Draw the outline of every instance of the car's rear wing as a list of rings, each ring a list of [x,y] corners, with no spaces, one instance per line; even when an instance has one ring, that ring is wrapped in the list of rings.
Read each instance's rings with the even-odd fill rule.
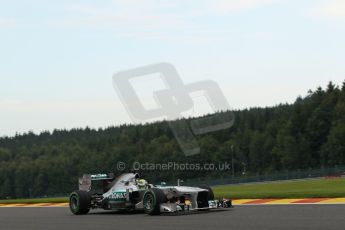
[[[92,181],[104,181],[105,183],[110,182],[114,180],[114,173],[105,173],[103,174],[85,174],[80,178],[79,179],[79,190],[90,191],[92,187]]]

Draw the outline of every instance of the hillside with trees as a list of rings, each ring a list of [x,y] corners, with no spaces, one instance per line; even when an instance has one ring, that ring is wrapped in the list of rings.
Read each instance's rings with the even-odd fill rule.
[[[298,97],[293,104],[281,104],[273,107],[261,108],[256,108],[234,111],[236,120],[233,128],[196,136],[202,151],[197,157],[186,157],[178,145],[167,123],[163,122],[141,125],[125,125],[103,129],[89,129],[56,130],[52,132],[43,132],[38,135],[31,133],[22,134],[11,137],[0,137],[0,198],[13,197],[28,197],[61,194],[65,194],[76,188],[78,176],[84,173],[116,172],[116,163],[121,161],[130,166],[134,161],[155,163],[178,162],[184,163],[231,162],[234,158],[234,170],[236,175],[241,175],[245,164],[248,174],[261,174],[284,170],[316,168],[340,165],[345,165],[345,81],[342,86],[337,86],[330,82],[325,89],[320,87],[314,91],[309,91],[306,97]],[[207,171],[145,171],[143,175],[156,182],[162,180],[174,180],[178,178],[202,178],[206,176],[216,178],[225,174],[231,176],[231,172]],[[230,112],[223,112],[218,114],[225,117],[230,116]]]

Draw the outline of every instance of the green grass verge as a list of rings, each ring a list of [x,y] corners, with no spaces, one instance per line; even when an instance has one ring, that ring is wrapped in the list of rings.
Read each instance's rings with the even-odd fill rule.
[[[216,197],[219,198],[223,197],[235,199],[246,199],[281,198],[332,198],[345,197],[345,178],[341,178],[337,179],[332,179],[328,180],[324,179],[307,180],[295,181],[289,181],[273,182],[253,184],[228,185],[224,186],[217,186],[213,188]],[[39,203],[55,203],[68,202],[68,198],[64,197],[58,198],[49,198],[27,199],[4,200],[0,200],[0,204],[7,204],[26,203],[30,204]]]
[[[230,198],[246,199],[281,198],[334,198],[345,197],[345,178],[339,178],[337,179],[319,179],[311,180],[291,181],[271,182],[267,183],[249,184],[233,185],[221,186],[217,186],[213,188],[215,195],[215,197],[219,198],[223,197]]]
[[[18,199],[4,200],[0,200],[0,204],[14,204],[23,203],[28,204],[45,203],[63,203],[68,202],[68,198],[64,197],[59,197],[61,198],[45,198],[27,199]]]

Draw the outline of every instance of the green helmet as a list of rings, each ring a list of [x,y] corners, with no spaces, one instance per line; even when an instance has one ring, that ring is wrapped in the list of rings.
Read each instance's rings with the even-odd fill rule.
[[[148,184],[148,182],[147,181],[143,179],[139,179],[137,182],[138,188],[141,189],[146,189]]]

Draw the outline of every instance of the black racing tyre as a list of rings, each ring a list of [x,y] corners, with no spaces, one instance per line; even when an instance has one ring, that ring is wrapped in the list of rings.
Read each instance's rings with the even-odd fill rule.
[[[214,200],[214,193],[211,187],[207,185],[202,185],[198,187],[204,189],[208,190],[208,201],[213,200]]]
[[[160,204],[166,202],[166,197],[163,191],[157,188],[151,188],[151,189],[147,191],[144,195],[143,200],[143,204],[145,213],[151,215],[159,215],[160,213]]]
[[[72,213],[76,215],[82,215],[87,214],[90,210],[91,202],[91,198],[90,194],[86,191],[80,190],[76,190],[78,191],[75,191],[70,194],[69,202],[69,206]]]

